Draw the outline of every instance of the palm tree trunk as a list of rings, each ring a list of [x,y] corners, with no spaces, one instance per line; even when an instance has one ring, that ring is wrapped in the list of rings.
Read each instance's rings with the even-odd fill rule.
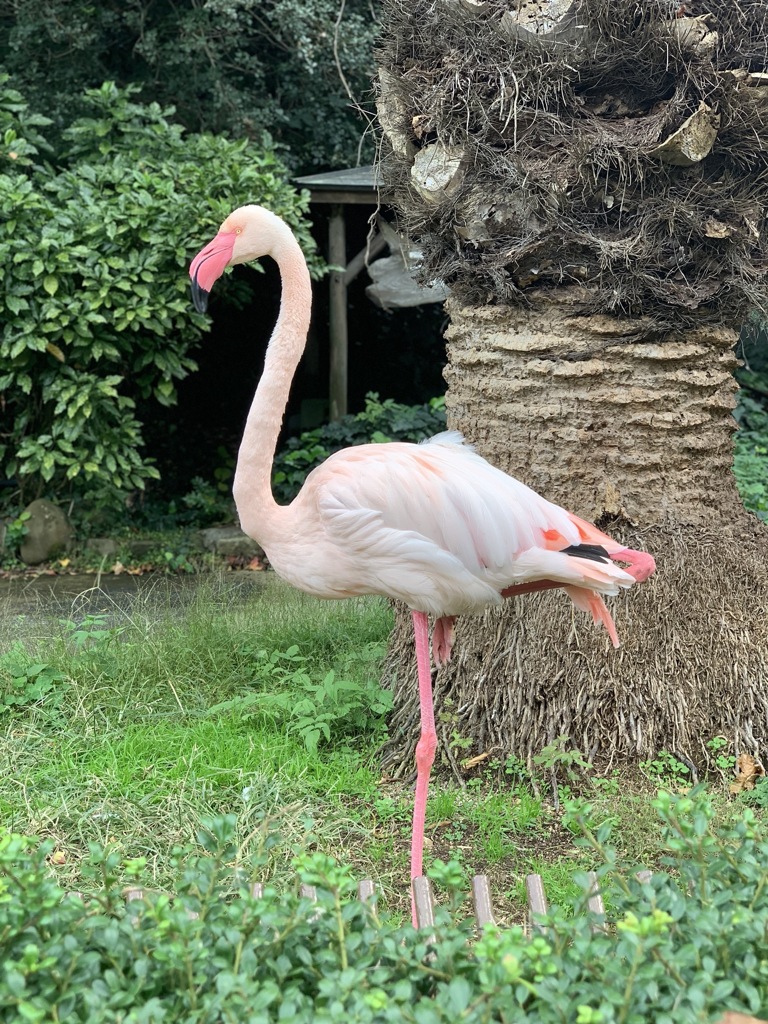
[[[435,694],[441,746],[450,760],[459,746],[463,757],[486,752],[503,761],[510,754],[527,761],[562,734],[586,757],[608,764],[617,759],[647,759],[663,749],[702,766],[708,761],[708,740],[724,735],[733,753],[765,754],[768,743],[768,531],[741,505],[732,473],[734,331],[708,326],[681,334],[649,335],[647,323],[581,314],[578,291],[563,289],[530,294],[528,308],[450,306],[447,377],[449,421],[489,460],[631,546],[651,551],[658,563],[655,576],[611,602],[623,647],[615,652],[604,634],[557,591],[518,598],[478,619],[459,620],[454,659],[436,675]],[[393,776],[410,773],[418,726],[417,688],[409,617],[400,613],[386,667],[397,694],[383,765]]]

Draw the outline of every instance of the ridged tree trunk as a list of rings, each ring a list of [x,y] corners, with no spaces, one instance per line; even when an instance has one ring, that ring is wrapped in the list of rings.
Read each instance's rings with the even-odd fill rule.
[[[467,753],[528,758],[561,735],[587,756],[605,761],[646,758],[664,749],[702,765],[710,738],[725,736],[732,752],[768,755],[768,531],[740,505],[732,473],[733,331],[752,309],[768,309],[768,7],[757,0],[530,0],[384,0],[377,103],[383,134],[382,179],[403,226],[423,250],[422,277],[446,281],[452,290],[447,369],[449,422],[493,462],[630,545],[650,551],[658,562],[655,576],[611,602],[623,647],[614,652],[606,635],[557,591],[520,597],[480,619],[459,621],[454,660],[438,674],[435,686],[443,751],[455,735],[472,743]],[[410,624],[401,612],[387,665],[398,694],[384,764],[390,772],[410,772],[419,716]]]
[[[485,753],[529,759],[559,735],[596,762],[647,758],[665,749],[702,767],[708,758],[707,740],[723,735],[733,751],[765,756],[768,736],[768,531],[740,503],[732,473],[734,331],[712,327],[648,338],[646,324],[604,316],[579,315],[578,294],[566,289],[530,295],[531,308],[449,306],[448,425],[460,430],[490,461],[633,547],[649,550],[658,562],[655,577],[610,602],[623,646],[615,652],[604,633],[559,592],[523,596],[481,617],[458,620],[454,660],[436,675],[435,692],[442,749],[449,752],[456,736],[473,741],[461,756]],[[409,773],[418,729],[418,703],[410,618],[401,608],[388,659],[388,673],[397,693],[384,767],[394,775]]]

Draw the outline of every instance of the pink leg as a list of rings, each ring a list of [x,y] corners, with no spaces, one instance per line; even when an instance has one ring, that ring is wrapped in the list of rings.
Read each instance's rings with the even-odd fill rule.
[[[420,705],[421,733],[416,749],[417,780],[413,816],[411,863],[411,879],[422,875],[424,831],[429,778],[437,744],[437,737],[435,728],[430,661],[428,617],[424,612],[412,611],[414,629],[418,675]],[[416,927],[415,905],[412,897],[412,920]]]
[[[434,662],[438,668],[450,661],[454,637],[454,626],[457,616],[445,616],[435,620],[433,631],[432,648]]]

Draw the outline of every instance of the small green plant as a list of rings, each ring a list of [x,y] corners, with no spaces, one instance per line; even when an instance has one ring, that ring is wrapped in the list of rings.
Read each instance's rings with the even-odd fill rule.
[[[109,646],[123,634],[128,628],[124,625],[116,625],[106,613],[86,614],[80,621],[68,620],[61,620],[66,639],[74,648],[77,652],[102,650]]]
[[[573,782],[584,778],[591,769],[591,765],[578,750],[568,747],[569,738],[565,735],[560,735],[553,742],[545,746],[533,759],[534,764],[544,770],[562,774],[568,781]]]
[[[28,522],[32,514],[27,511],[23,511],[16,517],[10,520],[6,524],[5,537],[5,546],[11,550],[16,551],[22,543],[28,532]]]
[[[768,776],[763,776],[757,780],[753,790],[742,793],[742,800],[746,803],[761,808],[768,809]]]
[[[66,682],[66,676],[54,666],[45,662],[32,662],[22,644],[18,643],[0,657],[0,716],[17,715],[36,705],[43,705],[49,711],[54,710],[58,707],[62,694],[62,684]]]
[[[640,769],[656,784],[679,785],[690,776],[690,768],[669,752],[663,749],[653,758],[639,762]]]
[[[619,769],[613,769],[609,775],[601,777],[593,777],[591,780],[591,785],[596,792],[607,796],[617,796],[621,791],[621,774]]]
[[[736,763],[735,755],[727,752],[729,744],[727,739],[722,736],[715,736],[708,741],[706,746],[713,756],[714,766],[724,775],[733,776]]]
[[[288,732],[300,736],[308,751],[315,753],[321,741],[329,742],[351,732],[372,728],[383,730],[384,718],[393,705],[391,692],[370,681],[364,682],[339,677],[333,668],[320,677],[306,669],[307,659],[294,644],[285,651],[259,651],[256,682],[261,684],[259,688],[216,704],[207,711],[210,716],[233,711],[246,716],[267,717],[284,723]],[[271,684],[268,692],[263,685],[268,679]]]

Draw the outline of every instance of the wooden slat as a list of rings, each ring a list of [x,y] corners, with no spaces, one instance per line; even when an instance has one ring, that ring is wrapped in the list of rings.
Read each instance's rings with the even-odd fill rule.
[[[412,888],[418,928],[434,927],[434,915],[433,896],[428,878],[420,876],[412,880]]]
[[[252,884],[250,888],[250,894],[253,898],[260,899],[264,896],[264,888],[263,884],[258,882]]]
[[[529,933],[545,931],[544,925],[534,919],[534,915],[545,915],[548,911],[548,905],[541,876],[537,874],[528,874],[526,878],[526,888],[528,903],[528,910],[527,929]]]
[[[716,1024],[768,1024],[765,1020],[756,1018],[733,1011],[728,1011]]]
[[[642,884],[647,884],[651,881],[652,877],[652,871],[644,869],[637,872],[635,876],[638,882]]]
[[[316,887],[314,886],[302,884],[300,887],[300,896],[309,900],[313,903],[317,901],[317,896]]]
[[[362,902],[368,903],[375,895],[375,883],[371,880],[367,879],[359,881],[357,888],[357,898]]]
[[[123,897],[126,904],[132,902],[144,900],[144,890],[140,887],[130,887],[123,890]]]
[[[496,923],[493,911],[487,875],[475,875],[472,880],[472,895],[476,922],[478,929],[482,930],[486,924],[495,925]]]

